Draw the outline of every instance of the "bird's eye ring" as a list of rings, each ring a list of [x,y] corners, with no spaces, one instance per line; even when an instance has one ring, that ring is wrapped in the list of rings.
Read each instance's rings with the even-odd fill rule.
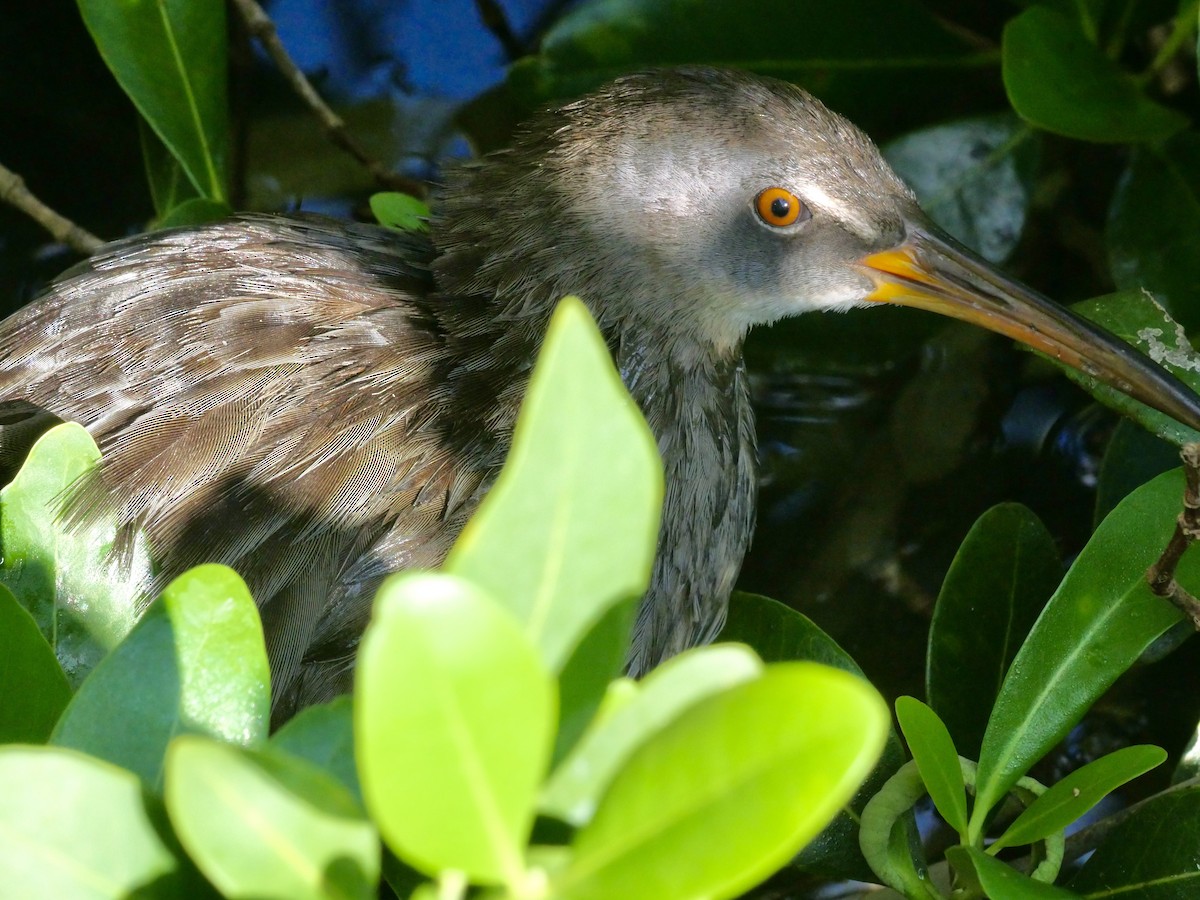
[[[811,216],[805,204],[794,194],[782,187],[771,187],[760,192],[755,198],[754,207],[759,218],[767,225],[778,228],[786,227]]]

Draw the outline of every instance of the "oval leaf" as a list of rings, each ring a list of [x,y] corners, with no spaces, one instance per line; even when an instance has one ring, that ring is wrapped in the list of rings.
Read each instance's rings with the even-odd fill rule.
[[[630,753],[692,705],[704,698],[759,676],[763,669],[762,661],[748,648],[736,645],[720,645],[688,651],[667,661],[643,678],[636,694],[610,716],[596,723],[581,739],[572,752],[556,770],[542,791],[541,811],[578,827],[590,820],[601,795]]]
[[[65,675],[33,619],[7,588],[0,584],[0,699],[0,743],[42,743],[46,741],[72,694]]]
[[[0,747],[0,872],[4,872],[1,893],[8,897],[45,898],[128,898],[152,884],[168,896],[169,879],[179,863],[158,835],[160,824],[135,775],[99,760],[61,748]]]
[[[985,512],[966,535],[945,577],[932,618],[928,644],[926,688],[931,706],[948,728],[959,753],[977,759],[991,708],[1014,656],[1062,577],[1062,567],[1054,540],[1037,516],[1023,505],[1001,504]]]
[[[1160,765],[1167,757],[1166,751],[1156,746],[1141,745],[1123,748],[1093,761],[1068,775],[1037,798],[988,849],[993,855],[1005,847],[1031,844],[1066,828],[1087,813],[1108,794],[1127,782]]]
[[[1031,766],[1061,740],[1099,696],[1164,632],[1180,621],[1181,614],[1166,601],[1151,594],[1144,573],[1156,559],[1173,531],[1185,484],[1179,470],[1162,475],[1130,495],[1108,516],[1077,558],[1016,657],[1003,684],[985,734],[979,765],[975,808],[971,818],[972,838],[978,837],[987,813]],[[1176,572],[1184,588],[1194,592],[1200,587],[1200,554],[1187,553]]]
[[[371,212],[379,223],[398,230],[423,232],[428,230],[427,221],[430,215],[429,206],[418,198],[399,192],[381,192],[370,195],[369,202]]]
[[[305,708],[283,725],[269,740],[272,747],[314,764],[339,780],[361,804],[362,797],[355,764],[353,729],[352,699],[347,695],[326,703]]]
[[[171,582],[124,642],[98,665],[67,707],[51,738],[55,744],[76,748],[130,769],[156,789],[161,786],[163,762],[168,743],[177,733],[197,732],[235,743],[252,744],[266,739],[269,713],[269,670],[258,611],[243,581],[226,566],[204,565],[186,572]]]
[[[93,440],[82,426],[68,422],[48,430],[34,445],[16,478],[0,491],[0,579],[30,613],[55,652],[71,684],[78,685],[100,658],[126,635],[138,619],[140,600],[151,578],[151,566],[142,541],[131,539],[120,560],[109,558],[117,534],[113,520],[95,516],[71,528],[64,525],[59,514],[68,490],[91,471],[101,456]]]
[[[511,450],[499,478],[455,544],[443,568],[483,586],[515,614],[553,672],[560,671],[585,633],[615,604],[645,592],[654,560],[662,495],[662,470],[654,437],[620,379],[603,338],[581,301],[570,297],[558,304],[522,405]]]
[[[165,797],[171,821],[188,854],[224,896],[313,900],[374,897],[379,876],[380,852],[377,834],[348,792],[330,776],[306,762],[286,756],[249,751],[198,736],[183,736],[173,741],[168,752]]]
[[[1186,127],[1189,121],[1182,115],[1150,100],[1131,77],[1120,69],[1089,41],[1075,23],[1061,13],[1044,6],[1033,6],[1006,24],[1002,39],[1003,80],[1011,105],[1022,117],[1039,128],[1076,139],[1103,142],[1129,142],[1162,139]]]
[[[162,0],[114,3],[109,0],[77,0],[82,16],[107,66],[152,129],[180,162],[200,196],[217,201],[226,200],[228,140],[226,85],[228,77],[225,6],[222,0]]]
[[[447,868],[463,871],[474,881],[518,883],[523,871],[523,853],[533,820],[536,791],[549,759],[556,710],[554,684],[518,623],[485,592],[464,579],[450,575],[426,573],[394,576],[385,581],[377,596],[373,621],[364,635],[357,668],[354,716],[359,775],[365,800],[388,845],[404,859],[431,876]]]
[[[572,863],[551,883],[554,896],[575,899],[643,896],[656,898],[731,897],[767,876],[817,834],[852,796],[878,758],[887,736],[889,719],[885,705],[874,689],[856,676],[808,662],[770,665],[761,677],[710,697],[692,707],[637,750],[612,783],[593,820],[576,835]]]
[[[1067,890],[1035,880],[973,847],[958,846],[947,849],[947,858],[954,866],[957,872],[973,872],[976,882],[982,889],[982,895],[993,900],[1077,900],[1077,895]]]
[[[967,812],[965,788],[958,756],[948,730],[934,711],[915,697],[901,696],[895,703],[897,718],[927,791],[942,818],[960,834],[965,834],[967,826]]]

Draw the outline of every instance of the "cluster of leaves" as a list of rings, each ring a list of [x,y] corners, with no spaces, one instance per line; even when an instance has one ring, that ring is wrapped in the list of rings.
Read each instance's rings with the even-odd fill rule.
[[[724,637],[755,648],[720,647],[685,655],[637,685],[617,678],[632,604],[644,581],[654,534],[647,499],[614,505],[611,484],[638,484],[623,467],[647,459],[645,435],[619,445],[589,402],[559,399],[552,426],[517,444],[508,477],[440,573],[407,576],[386,585],[365,646],[356,698],[309,710],[269,739],[266,734],[267,673],[252,601],[227,569],[198,569],[171,585],[139,621],[135,598],[151,564],[136,541],[130,581],[113,585],[99,554],[112,533],[65,533],[54,523],[54,498],[95,461],[95,449],[77,427],[57,431],[0,499],[5,594],[1,592],[0,736],[33,745],[0,748],[2,867],[19,894],[117,896],[136,886],[182,896],[216,888],[230,896],[363,896],[380,879],[379,838],[408,865],[441,884],[416,887],[417,896],[455,896],[470,881],[516,896],[728,896],[765,876],[845,805],[832,824],[789,865],[791,872],[882,881],[909,897],[942,896],[912,838],[911,808],[927,793],[959,842],[947,852],[958,896],[1186,896],[1196,877],[1190,852],[1200,828],[1200,791],[1190,782],[1152,798],[1082,849],[1096,851],[1069,879],[1059,874],[1063,829],[1111,789],[1162,761],[1162,751],[1138,746],[1098,760],[1046,790],[1027,776],[1112,682],[1177,624],[1178,614],[1146,589],[1142,575],[1166,541],[1183,488],[1179,474],[1163,475],[1123,500],[1113,488],[1101,508],[1114,508],[1060,584],[1060,559],[1042,525],[1024,508],[1008,505],[985,514],[965,541],[940,593],[929,640],[927,702],[902,699],[896,713],[915,761],[906,764],[894,738],[865,786],[847,803],[882,739],[876,702],[860,681],[791,661],[806,658],[856,672],[856,665],[804,617],[761,597],[737,596]],[[1125,145],[1104,234],[1112,282],[1121,290],[1079,308],[1196,384],[1197,359],[1163,307],[1187,328],[1200,324],[1200,161],[1192,120],[1162,101],[1165,76],[1196,38],[1197,2],[1028,2],[1004,24],[998,51],[962,37],[918,2],[590,0],[559,19],[511,73],[508,90],[526,106],[577,93],[634,67],[691,63],[735,65],[798,81],[870,128],[909,125],[897,96],[924,96],[951,71],[964,95],[1000,80],[1012,111],[980,115],[975,102],[951,104],[971,117],[919,129],[889,144],[886,154],[940,224],[997,262],[1013,253],[1062,146]],[[218,0],[171,0],[155,5],[78,0],[101,54],[144,118],[143,144],[159,225],[193,222],[228,212],[224,4]],[[535,511],[553,487],[540,486],[572,424],[600,429],[579,444],[613,451],[577,485],[581,524],[601,522],[595,541],[553,528],[553,516]],[[1071,372],[1100,398],[1176,444],[1195,433]],[[1111,483],[1138,484],[1145,451],[1122,429],[1105,465]],[[530,560],[556,542],[597,552],[573,558],[556,592],[538,592],[544,570]],[[422,879],[386,856],[382,875],[401,895]],[[421,208],[376,201],[379,218],[410,228]],[[1160,48],[1141,62],[1133,36],[1166,22]],[[1200,576],[1190,556],[1178,576],[1194,593]],[[1170,820],[1180,841],[1154,841],[1155,823]],[[763,42],[762,22],[803,42]],[[996,857],[1029,847],[1015,869]],[[581,368],[562,390],[586,389]]]
[[[361,649],[354,698],[311,708],[268,737],[269,673],[258,611],[240,578],[225,566],[200,566],[174,580],[137,623],[95,610],[127,609],[137,592],[103,565],[114,535],[100,522],[85,534],[62,529],[53,519],[54,500],[95,460],[95,449],[79,426],[65,424],[43,436],[16,480],[0,493],[4,527],[0,596],[1,633],[0,791],[0,869],[12,896],[99,897],[154,896],[365,897],[376,895],[381,874],[379,837],[405,864],[385,874],[398,894],[413,886],[413,870],[438,881],[413,896],[461,897],[468,884],[497,885],[499,897],[730,897],[772,873],[824,827],[875,766],[887,733],[887,711],[879,695],[858,676],[810,662],[765,664],[744,645],[718,645],[682,654],[639,683],[617,678],[628,647],[631,612],[650,576],[661,500],[661,471],[653,438],[624,388],[582,303],[568,300],[557,311],[531,382],[512,451],[497,486],[460,537],[442,571],[396,575],[383,584]],[[100,650],[94,666],[80,661],[81,634]],[[75,660],[70,680],[55,656]]]

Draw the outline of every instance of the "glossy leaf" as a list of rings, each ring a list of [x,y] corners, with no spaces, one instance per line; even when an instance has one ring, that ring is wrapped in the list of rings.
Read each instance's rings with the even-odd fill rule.
[[[731,598],[728,618],[718,641],[747,643],[766,662],[810,661],[838,668],[864,678],[861,668],[833,639],[803,614],[773,599],[751,593],[735,592]],[[859,791],[826,829],[806,846],[791,864],[798,869],[835,878],[869,880],[873,875],[859,848],[859,814],[869,800],[905,762],[905,754],[894,732],[886,743],[881,760]]]
[[[1113,431],[1103,454],[1097,479],[1094,519],[1095,526],[1115,508],[1120,501],[1138,487],[1155,477],[1179,465],[1180,457],[1178,448],[1148,432],[1129,419],[1122,419]]]
[[[139,597],[150,580],[150,564],[142,539],[130,540],[127,550],[110,555],[116,535],[115,523],[101,515],[69,528],[59,516],[69,488],[90,472],[101,456],[93,440],[80,425],[67,423],[50,429],[35,443],[16,478],[0,492],[0,579],[30,613],[54,649],[71,685],[78,685],[100,658],[128,633],[139,615]]]
[[[554,683],[516,620],[480,588],[457,576],[428,573],[393,576],[384,583],[377,596],[373,621],[364,636],[357,666],[355,701],[355,746],[364,798],[388,845],[403,859],[431,876],[447,868],[462,871],[475,882],[516,884],[522,876],[524,849],[533,820],[537,787],[543,777],[553,740],[556,701]]]
[[[551,671],[560,672],[581,639],[614,605],[642,595],[648,584],[656,546],[662,494],[662,470],[654,437],[622,383],[601,335],[581,301],[568,297],[556,309],[523,403],[510,452],[499,478],[452,548],[444,570],[466,577],[488,590],[518,617]]]
[[[856,790],[878,758],[888,732],[888,713],[879,695],[860,678],[810,662],[771,665],[761,677],[702,700],[639,748],[618,773],[591,822],[576,834],[572,863],[551,883],[552,894],[565,900],[642,896],[658,898],[731,897],[763,879],[817,834]]]
[[[179,864],[160,836],[160,818],[135,775],[99,760],[62,748],[10,746],[0,748],[0,872],[4,872],[0,893],[11,898],[71,898],[75,900],[128,897],[153,884],[169,896],[168,885]]]
[[[199,194],[212,200],[225,201],[227,180],[227,39],[224,3],[219,0],[156,0],[152,2],[114,3],[109,0],[77,0],[82,16],[107,66],[145,120],[184,168]]]
[[[1196,836],[1200,831],[1200,788],[1188,787],[1160,794],[1140,804],[1112,828],[1069,885],[1072,890],[1084,897],[1135,897],[1139,900],[1190,900],[1200,889],[1200,870],[1196,864]]]
[[[760,676],[763,664],[751,650],[739,645],[719,645],[692,650],[667,661],[646,676],[631,700],[587,731],[573,751],[556,770],[543,789],[540,807],[542,812],[577,826],[590,821],[602,793],[629,755],[688,708],[702,699]]]
[[[926,688],[930,704],[948,728],[959,753],[971,759],[977,758],[990,711],[1014,656],[1062,577],[1062,567],[1053,538],[1035,514],[1022,505],[1009,503],[996,506],[981,515],[964,539],[944,579],[932,619],[927,654]]]
[[[1183,480],[1178,470],[1155,479],[1126,498],[1101,525],[1076,560],[1015,658],[1000,692],[983,741],[971,828],[973,837],[979,835],[985,815],[1029,767],[1060,741],[1094,702],[1158,637],[1181,620],[1175,607],[1151,593],[1144,579],[1146,569],[1158,556],[1172,532],[1183,492]],[[1187,591],[1200,588],[1200,555],[1185,554],[1176,575]]]
[[[1150,295],[1140,291],[1126,291],[1089,300],[1072,306],[1073,311],[1103,326],[1118,337],[1142,351],[1195,390],[1200,389],[1200,355],[1191,345],[1182,329]],[[1161,438],[1179,445],[1200,439],[1200,433],[1141,403],[1083,373],[1062,366],[1065,374],[1106,405],[1127,416]]]
[[[170,820],[190,857],[225,897],[291,900],[368,898],[376,896],[380,849],[376,831],[344,786],[313,765],[285,755],[250,751],[197,736],[182,736],[173,741],[168,752],[165,797]]]
[[[343,696],[328,702],[303,709],[270,737],[270,745],[274,748],[314,764],[338,780],[362,804],[362,795],[355,766],[352,703],[350,696]]]
[[[993,262],[1002,262],[1012,253],[1021,237],[1033,191],[1038,141],[1029,126],[1010,114],[963,120],[931,127],[901,137],[883,148],[886,160],[914,190],[923,209],[949,233]]]
[[[369,202],[372,213],[380,224],[403,231],[428,231],[427,221],[430,215],[430,210],[428,205],[415,197],[399,192],[380,192],[371,195]]]
[[[987,855],[974,847],[959,846],[947,849],[947,858],[955,867],[956,871],[972,871],[985,896],[993,900],[1072,900],[1078,895],[1059,887],[1034,880],[1006,864]]]
[[[1112,275],[1118,286],[1127,290],[1148,289],[1165,305],[1173,317],[1193,331],[1200,326],[1200,297],[1195,286],[1200,283],[1200,136],[1190,130],[1162,145],[1149,145],[1137,148],[1112,197],[1106,235]]]
[[[967,810],[965,788],[957,751],[946,727],[931,708],[915,698],[902,695],[895,704],[897,718],[927,791],[942,818],[960,834],[965,834],[967,826]]]
[[[0,584],[0,705],[0,743],[41,743],[46,741],[71,694],[65,675],[33,619],[7,588]]]
[[[1008,22],[1003,33],[1002,47],[1004,84],[1012,107],[1030,123],[1045,130],[1081,140],[1107,142],[1157,141],[1185,128],[1187,118],[1149,99],[1130,75],[1122,71],[1085,37],[1076,24],[1064,15],[1044,6],[1033,6]]]
[[[1036,799],[988,849],[993,854],[1006,847],[1031,844],[1066,828],[1086,814],[1107,795],[1129,781],[1160,765],[1167,757],[1166,751],[1154,746],[1140,745],[1122,748],[1093,761],[1069,774]]]
[[[258,611],[244,583],[229,567],[206,564],[190,570],[171,582],[124,642],[98,665],[69,703],[51,738],[53,744],[78,749],[132,770],[157,790],[161,785],[164,758],[170,739],[181,733],[193,732],[248,746],[263,741],[267,734],[270,696],[268,664]]]
[[[647,67],[687,64],[719,65],[756,71],[801,84],[818,93],[827,104],[862,121],[866,115],[884,116],[883,105],[891,106],[893,119],[897,103],[873,96],[868,87],[887,85],[900,97],[924,78],[946,80],[947,69],[961,77],[990,58],[939,24],[923,5],[907,0],[879,3],[872,0],[844,0],[838,3],[796,3],[791,0],[748,0],[734,5],[703,0],[594,0],[576,5],[544,34],[538,54],[517,62],[509,79],[530,102],[578,94],[616,76]],[[804,41],[770,41],[762,25],[768,22],[773,33],[804,35]]]

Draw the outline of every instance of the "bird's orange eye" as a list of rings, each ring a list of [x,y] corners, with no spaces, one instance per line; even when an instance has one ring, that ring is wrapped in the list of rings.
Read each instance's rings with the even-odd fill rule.
[[[803,202],[795,195],[782,187],[772,187],[762,191],[756,196],[754,206],[759,217],[767,225],[780,228],[795,224],[803,215],[806,219],[808,212]]]

